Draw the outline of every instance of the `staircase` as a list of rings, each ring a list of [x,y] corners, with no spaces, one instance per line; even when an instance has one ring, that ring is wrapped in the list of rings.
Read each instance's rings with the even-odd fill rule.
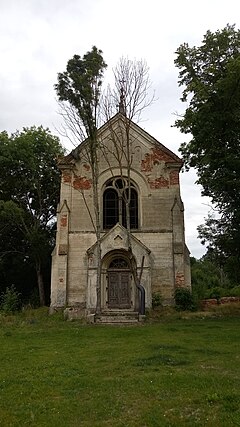
[[[99,324],[116,324],[121,325],[126,324],[124,325],[133,324],[137,324],[143,319],[139,319],[139,313],[137,312],[129,311],[116,310],[112,311],[105,311],[95,317],[95,322]]]

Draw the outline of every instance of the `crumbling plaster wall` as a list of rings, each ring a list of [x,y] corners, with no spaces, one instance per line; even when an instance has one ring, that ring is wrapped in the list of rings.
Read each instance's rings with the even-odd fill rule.
[[[131,171],[131,178],[139,192],[139,229],[131,233],[151,251],[151,264],[143,272],[143,281],[147,289],[147,306],[151,306],[151,292],[161,292],[166,303],[172,303],[175,286],[189,286],[190,280],[189,255],[184,242],[184,228],[183,207],[180,196],[179,177],[180,164],[167,153],[163,151],[157,144],[149,146],[149,142],[141,138],[137,131],[132,137],[132,147],[133,161]],[[79,304],[83,307],[95,307],[96,303],[95,275],[94,268],[89,268],[89,262],[87,250],[95,243],[96,239],[89,213],[94,217],[92,190],[91,172],[89,164],[84,160],[86,156],[82,155],[78,161],[68,167],[62,168],[61,200],[60,206],[65,203],[66,212],[62,211],[58,213],[58,229],[56,247],[53,256],[52,279],[52,305],[64,305],[64,298],[66,304]],[[100,155],[99,197],[100,217],[103,211],[102,200],[102,194],[105,182],[113,176],[127,175],[127,169],[122,165],[122,172],[113,156],[109,155],[108,163],[104,157]],[[64,229],[64,220],[67,224]],[[64,245],[67,250],[64,254]]]

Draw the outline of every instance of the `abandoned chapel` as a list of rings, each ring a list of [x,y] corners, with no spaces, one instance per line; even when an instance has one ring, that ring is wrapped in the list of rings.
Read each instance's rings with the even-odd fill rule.
[[[152,302],[156,295],[160,295],[163,305],[170,305],[174,303],[174,290],[179,287],[191,288],[189,252],[185,243],[184,220],[184,209],[180,194],[179,173],[183,164],[182,160],[139,126],[119,112],[111,118],[97,131],[97,144],[98,180],[99,234],[97,239],[94,211],[94,202],[92,170],[88,155],[89,143],[87,139],[69,154],[59,160],[59,167],[62,174],[60,200],[58,208],[56,245],[52,255],[51,309],[67,307],[79,316],[94,316],[98,308],[98,314],[107,314],[115,312],[144,314],[145,308],[151,308]]]

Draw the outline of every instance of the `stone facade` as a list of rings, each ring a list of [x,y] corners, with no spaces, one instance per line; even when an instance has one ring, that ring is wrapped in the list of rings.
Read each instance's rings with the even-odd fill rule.
[[[131,122],[129,128],[129,142],[131,161],[130,177],[134,198],[131,209],[132,221],[130,243],[138,274],[141,270],[141,283],[145,290],[146,300],[146,307],[151,307],[152,294],[158,292],[162,295],[164,304],[172,304],[175,287],[191,287],[189,253],[185,244],[183,204],[181,200],[179,182],[179,172],[182,166],[181,159],[157,141],[137,125]],[[88,144],[87,140],[58,163],[62,173],[61,193],[58,212],[56,244],[52,257],[51,307],[76,307],[86,316],[95,311],[96,307],[97,249],[96,238],[91,217],[94,218],[94,212],[91,167],[87,160]],[[124,141],[126,118],[119,113],[98,130],[99,148],[99,200],[101,227],[101,310],[105,311],[114,309],[135,311],[139,309],[139,292],[134,283],[129,258],[129,235],[127,231],[124,216],[125,203],[122,199],[121,190],[127,180],[128,168],[123,154],[127,147]],[[121,162],[117,161],[116,139],[121,149]]]

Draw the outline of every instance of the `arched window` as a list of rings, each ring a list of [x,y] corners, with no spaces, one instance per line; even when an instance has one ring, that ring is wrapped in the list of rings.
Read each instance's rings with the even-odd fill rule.
[[[103,219],[103,228],[111,228],[118,222],[119,214],[119,210],[118,195],[117,191],[111,188],[107,188],[104,192],[103,199],[103,214],[104,212]]]
[[[129,188],[126,179],[117,177],[112,179],[106,183],[105,188],[103,195],[103,229],[110,229],[118,222],[126,228],[127,226],[127,213],[126,204],[128,200],[129,205],[130,227],[132,229],[138,229],[138,194],[135,186],[131,183],[129,196]]]
[[[125,259],[121,257],[117,257],[119,258],[114,258],[111,262],[109,266],[109,269],[128,269],[129,267],[127,262],[126,259]]]

